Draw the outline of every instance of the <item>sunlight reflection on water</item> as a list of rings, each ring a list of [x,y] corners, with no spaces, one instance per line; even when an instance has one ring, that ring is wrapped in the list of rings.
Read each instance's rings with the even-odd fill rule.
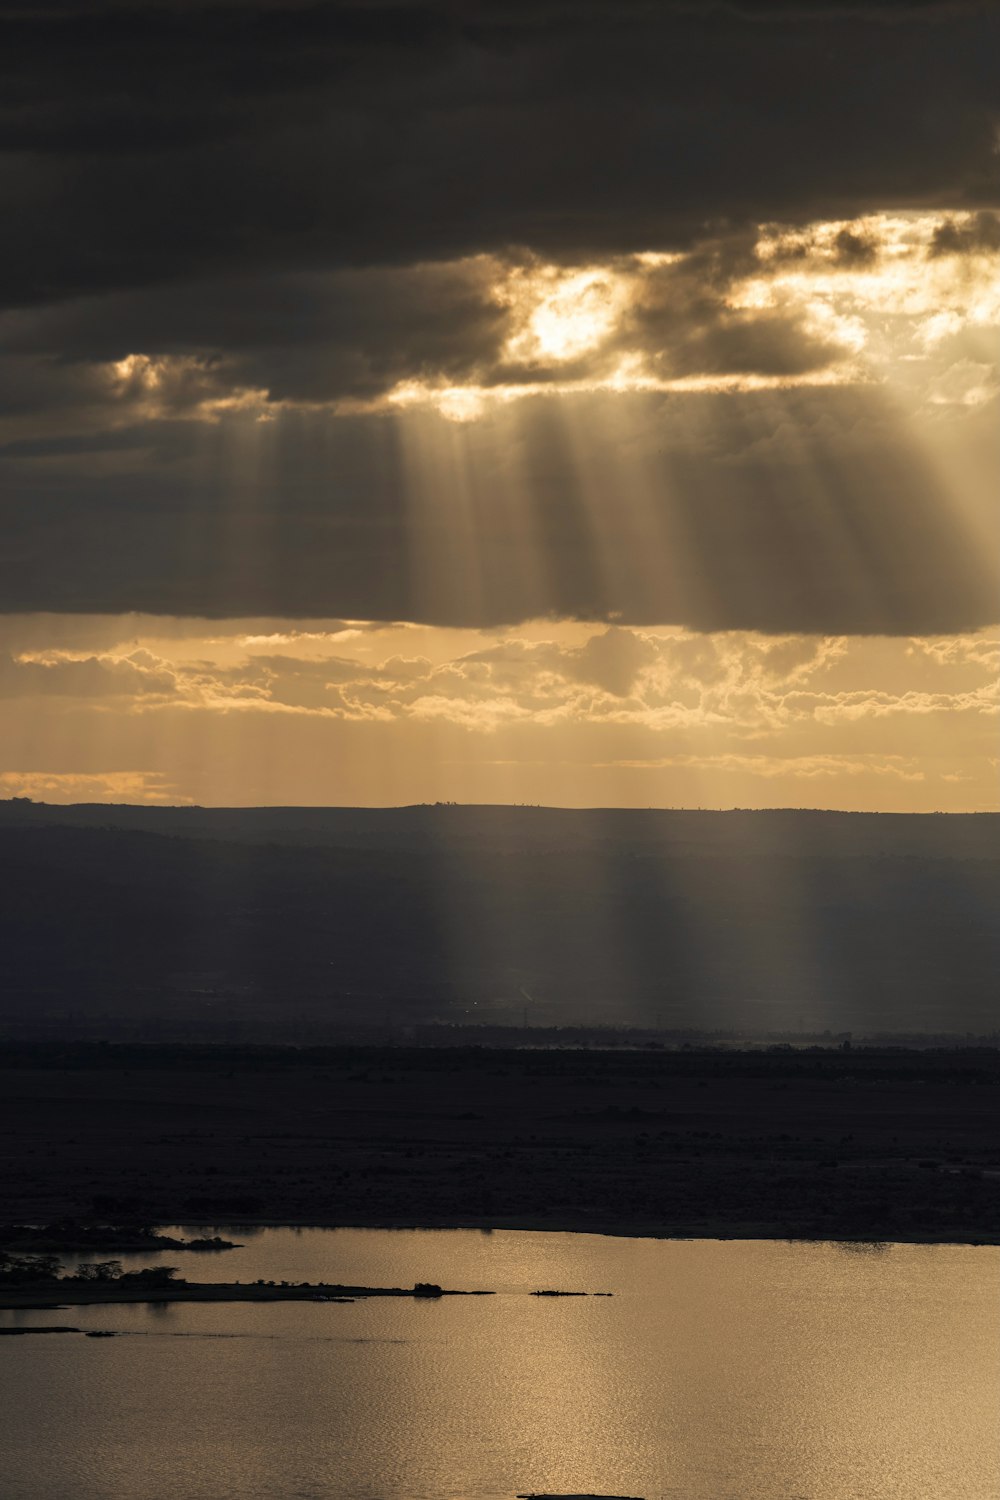
[[[24,1500],[285,1500],[294,1497],[511,1497],[520,1491],[581,1492],[704,1500],[994,1500],[1000,1489],[996,1420],[1000,1390],[1000,1346],[994,1322],[1000,1251],[993,1248],[636,1240],[538,1233],[454,1231],[267,1230],[250,1235],[239,1252],[186,1258],[181,1273],[197,1280],[332,1280],[405,1286],[426,1278],[454,1288],[495,1288],[498,1297],[433,1301],[125,1306],[0,1315],[6,1321],[68,1323],[138,1335],[101,1341],[70,1337],[4,1340],[0,1352],[0,1408],[6,1436],[4,1492]],[[542,1287],[613,1292],[612,1298],[542,1299],[525,1295]]]

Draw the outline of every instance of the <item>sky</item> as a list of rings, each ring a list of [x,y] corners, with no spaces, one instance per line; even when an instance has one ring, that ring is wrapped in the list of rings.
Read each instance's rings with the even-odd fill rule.
[[[390,804],[437,801],[643,806],[800,806],[892,811],[997,809],[1000,606],[1000,6],[968,0],[657,0],[374,0],[360,4],[0,0],[0,163],[7,209],[0,245],[0,793],[48,800],[225,804]]]

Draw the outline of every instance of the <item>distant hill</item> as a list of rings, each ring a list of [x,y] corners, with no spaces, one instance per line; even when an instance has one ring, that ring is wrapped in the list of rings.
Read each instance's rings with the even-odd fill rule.
[[[531,852],[545,848],[566,850],[605,845],[641,852],[651,847],[767,851],[784,854],[807,845],[816,853],[919,855],[946,858],[1000,858],[1000,814],[871,814],[792,809],[709,811],[682,809],[569,809],[499,805],[427,804],[395,808],[312,807],[213,808],[94,804],[55,805],[15,798],[0,801],[0,829],[52,827],[113,829],[234,842],[383,849],[447,847]]]
[[[1000,1024],[994,993],[1000,957],[1000,815],[848,814],[792,810],[713,812],[434,806],[396,809],[206,809],[91,805],[59,807],[16,800],[0,803],[0,950],[4,954],[0,1025],[3,1034],[303,1041],[320,1039],[342,1027],[474,1020],[550,1026],[574,1023],[702,1028],[991,1032]]]

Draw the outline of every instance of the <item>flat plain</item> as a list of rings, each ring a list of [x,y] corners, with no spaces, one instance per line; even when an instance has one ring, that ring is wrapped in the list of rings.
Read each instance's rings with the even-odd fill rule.
[[[996,1048],[914,1050],[876,1047],[738,1050],[713,1049],[277,1048],[9,1045],[0,1050],[0,1196],[6,1221],[45,1223],[67,1216],[116,1222],[521,1227],[654,1235],[1000,1242],[1000,1149],[996,1132],[1000,1055]]]

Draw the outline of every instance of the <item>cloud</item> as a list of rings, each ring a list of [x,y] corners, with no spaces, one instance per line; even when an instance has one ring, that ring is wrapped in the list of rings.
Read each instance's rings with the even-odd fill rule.
[[[936,228],[931,252],[935,255],[952,255],[1000,251],[1000,219],[995,213],[981,211],[963,220],[959,220],[949,217]]]
[[[55,453],[55,429],[32,431],[30,417],[45,410],[64,430],[62,453],[93,452],[102,420],[109,452],[157,442],[152,419],[218,418],[242,410],[265,419],[279,406],[327,406],[333,411],[383,408],[416,400],[507,399],[521,391],[683,390],[693,383],[721,388],[882,379],[891,363],[939,347],[944,339],[1000,322],[1000,242],[993,245],[984,227],[992,216],[882,215],[796,227],[773,225],[703,235],[683,253],[644,252],[577,267],[545,262],[525,250],[417,265],[247,276],[107,292],[0,314],[0,415],[19,419],[10,453]],[[944,245],[979,247],[981,263],[959,275],[942,259]]]
[[[469,800],[723,803],[753,800],[798,802],[807,783],[822,785],[824,805],[967,808],[992,805],[1000,689],[1000,640],[986,633],[921,639],[774,636],[535,623],[520,631],[480,633],[394,627],[351,635],[316,629],[276,651],[263,622],[245,622],[242,634],[205,635],[205,622],[172,622],[173,633],[134,639],[134,621],[120,621],[120,639],[95,655],[74,650],[74,623],[49,620],[46,636],[17,658],[19,713],[0,716],[0,758],[17,772],[2,785],[31,797],[250,802],[433,800],[450,790]]]
[[[349,396],[359,400],[384,393],[400,381],[430,371],[442,379],[464,380],[481,367],[498,361],[505,314],[493,291],[504,264],[480,255],[467,260],[420,266],[245,276],[169,284],[142,290],[111,290],[10,313],[0,321],[0,338],[9,354],[44,378],[44,360],[59,356],[51,374],[65,385],[67,361],[78,382],[102,383],[104,388],[78,394],[177,414],[240,392],[260,392],[269,402],[328,402]],[[18,401],[16,386],[7,399]]]
[[[77,657],[58,652],[49,652],[44,654],[0,657],[0,697],[29,697],[38,695],[81,698],[165,696],[172,696],[177,685],[175,676],[166,664],[144,651],[137,651],[126,657],[97,656]]]
[[[159,772],[142,770],[128,771],[113,770],[101,773],[44,772],[30,771],[0,771],[0,797],[28,797],[33,800],[54,803],[128,803],[178,805],[191,801],[169,778]]]
[[[436,718],[489,732],[504,722],[629,724],[656,732],[681,727],[759,739],[778,736],[803,725],[829,727],[913,716],[996,716],[1000,711],[1000,641],[984,636],[853,644],[845,637],[772,637],[737,634],[657,633],[614,626],[588,635],[580,644],[508,633],[459,654],[378,657],[378,647],[364,644],[364,656],[340,654],[338,632],[331,632],[324,655],[308,657],[262,651],[269,638],[253,633],[236,639],[243,648],[230,663],[224,640],[215,656],[190,656],[181,639],[168,659],[143,647],[88,656],[53,647],[9,659],[0,680],[5,692],[28,696],[131,699],[132,711],[150,713],[180,708],[221,713],[294,711],[326,718],[396,720]]]
[[[997,184],[993,128],[1000,86],[987,60],[996,54],[1000,23],[993,6],[656,6],[614,3],[458,6],[442,3],[263,5],[18,7],[3,18],[0,137],[6,150],[2,284],[16,305],[93,291],[198,278],[437,260],[526,245],[546,255],[577,258],[687,243],[705,222],[809,218],[905,203],[988,204]]]
[[[0,607],[10,610],[398,619],[480,629],[551,615],[630,625],[841,633],[963,631],[996,619],[1000,585],[992,493],[997,389],[996,124],[1000,19],[992,6],[563,3],[208,4],[0,6],[0,137],[6,216],[0,252],[0,480],[6,500]],[[628,681],[627,667],[606,661],[604,683]],[[470,420],[462,434],[444,430],[437,413]]]
[[[216,418],[244,406],[265,417],[275,405],[377,406],[406,387],[491,390],[623,384],[623,360],[635,373],[632,385],[663,385],[683,377],[800,377],[832,367],[854,352],[806,323],[801,307],[733,307],[728,300],[737,265],[722,273],[719,263],[742,250],[745,271],[755,260],[742,235],[732,244],[717,240],[665,265],[630,259],[582,271],[542,265],[536,259],[488,256],[413,267],[233,279],[90,296],[0,316],[0,416],[19,420],[9,451],[25,455],[59,452],[54,436],[25,436],[24,421],[36,413],[109,429],[105,452],[157,441],[149,419]],[[86,431],[62,440],[62,453],[95,452],[96,434]]]

